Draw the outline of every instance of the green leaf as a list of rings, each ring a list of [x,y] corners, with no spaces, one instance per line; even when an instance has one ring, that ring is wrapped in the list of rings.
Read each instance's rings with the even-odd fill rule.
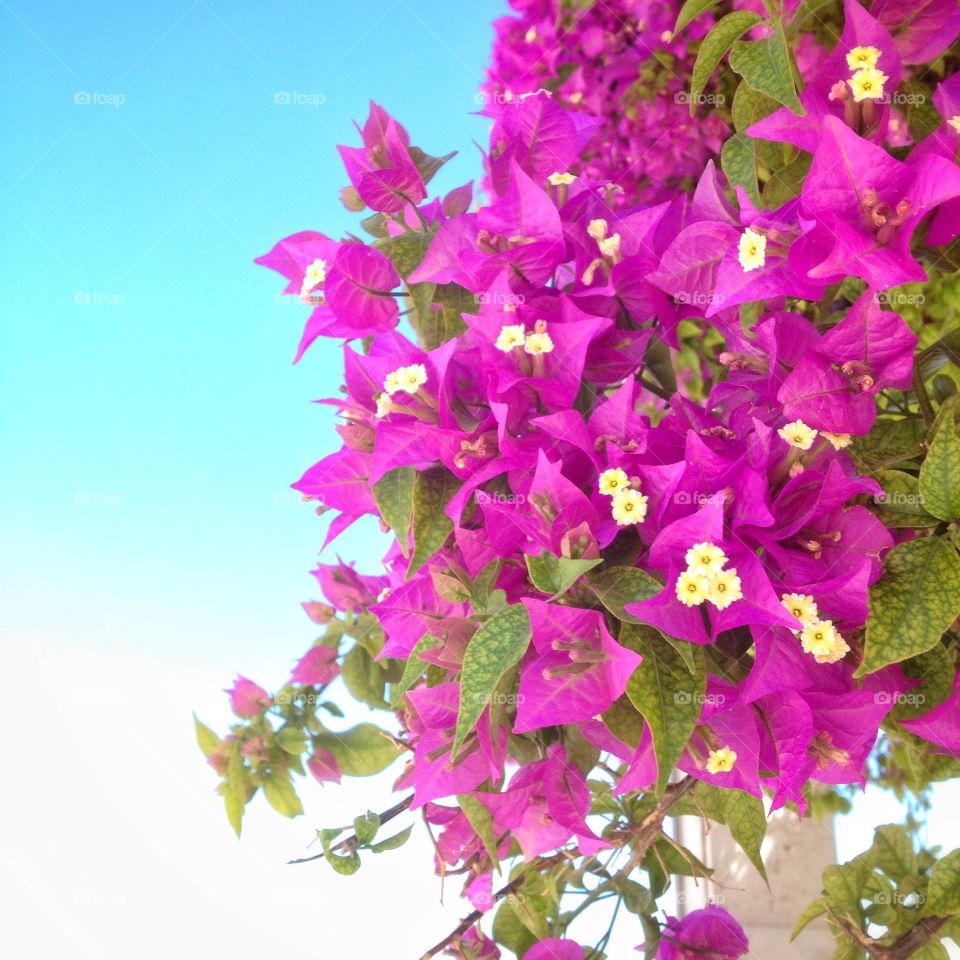
[[[314,738],[315,746],[330,750],[334,755],[342,774],[350,776],[370,776],[380,772],[388,767],[398,755],[397,748],[385,737],[381,728],[371,723],[362,723],[342,732],[325,731]]]
[[[935,131],[942,121],[932,101],[930,88],[918,80],[908,77],[903,79],[899,93],[901,105],[905,102],[908,128],[911,138],[917,143]]]
[[[346,855],[334,852],[332,841],[338,837],[342,831],[335,828],[332,829],[317,830],[317,836],[321,843],[327,863],[338,873],[347,876],[355,874],[361,866],[361,862],[354,846],[348,846]]]
[[[531,628],[526,608],[521,604],[513,604],[491,617],[470,639],[464,658],[460,682],[460,702],[452,758],[456,758],[468,734],[472,731],[504,673],[519,662],[531,639]]]
[[[797,920],[790,935],[790,943],[797,938],[797,937],[812,921],[825,914],[827,910],[827,903],[825,899],[819,898],[808,905]]]
[[[812,160],[812,155],[805,153],[801,153],[788,163],[771,172],[770,177],[763,188],[762,197],[764,206],[768,209],[776,209],[799,195],[810,168]]]
[[[416,330],[421,347],[425,350],[432,350],[465,331],[466,325],[462,317],[463,312],[474,313],[477,306],[474,294],[457,284],[451,283],[437,286],[434,292],[431,306],[426,310],[416,314]],[[474,306],[474,310],[467,309]]]
[[[453,529],[452,521],[444,514],[444,510],[459,485],[459,481],[443,467],[416,474],[413,493],[413,553],[406,575],[408,580],[440,549]]]
[[[875,498],[877,516],[887,526],[897,528],[929,528],[937,525],[940,521],[925,511],[917,476],[900,470],[889,469],[877,471],[876,478],[883,488],[883,493]]]
[[[514,908],[517,898],[511,897],[503,901],[495,914],[491,931],[496,942],[506,947],[518,957],[522,957],[539,939],[527,927],[519,918]]]
[[[303,730],[297,727],[289,726],[285,726],[277,733],[277,744],[287,753],[298,756],[302,754],[306,749],[306,738]]]
[[[702,42],[693,69],[691,81],[690,114],[694,115],[702,93],[713,72],[731,45],[750,28],[764,20],[758,14],[748,11],[734,11],[724,16],[711,30]]]
[[[924,510],[946,522],[960,519],[960,439],[956,433],[955,416],[958,402],[956,398],[950,398],[943,404],[934,425],[929,450],[920,470],[919,491]]]
[[[413,510],[413,501],[416,472],[413,467],[402,467],[386,472],[371,488],[377,507],[384,522],[390,527],[397,539],[404,556],[408,556],[410,523]]]
[[[642,623],[637,617],[625,611],[625,604],[645,600],[654,596],[663,589],[663,584],[639,568],[624,566],[615,566],[591,572],[587,577],[587,584],[607,610],[621,621],[635,624]]]
[[[439,170],[443,166],[456,155],[458,151],[453,151],[443,156],[431,156],[420,148],[412,145],[408,152],[423,180],[424,184],[428,184],[433,177]]]
[[[593,559],[574,559],[556,556],[549,552],[545,551],[537,557],[527,554],[525,558],[530,580],[538,590],[554,597],[564,594],[578,578],[602,562],[601,558]]]
[[[421,654],[437,646],[441,642],[434,634],[427,633],[418,640],[405,664],[403,674],[399,682],[391,687],[391,704],[395,709],[401,706],[403,694],[412,688],[424,671],[426,664],[421,658]]]
[[[766,882],[767,876],[761,853],[761,846],[766,833],[766,818],[762,800],[740,790],[724,790],[725,797],[724,806],[724,817],[734,839],[740,846]]]
[[[643,661],[635,670],[627,685],[627,695],[646,720],[651,730],[658,767],[657,794],[662,793],[668,783],[670,775],[688,742],[701,713],[705,683],[705,669],[701,652],[697,649],[696,672],[692,677],[683,658],[674,647],[662,641],[656,643],[650,631],[626,624],[620,633],[619,642],[642,655]]]
[[[641,915],[640,919],[643,931],[644,941],[644,960],[654,960],[660,944],[662,934],[661,929],[656,919],[650,915]]]
[[[378,853],[396,849],[404,845],[409,838],[415,825],[411,823],[408,827],[396,834],[380,842],[370,845],[369,849],[374,853]]]
[[[900,662],[929,650],[939,642],[943,634],[960,613],[960,560],[955,549],[945,540],[936,536],[897,545],[886,557],[884,575],[870,590],[870,613],[866,628],[864,659],[855,676],[872,673],[889,664]]]
[[[766,833],[766,817],[762,800],[741,790],[720,788],[700,781],[696,785],[693,795],[685,797],[675,806],[674,811],[676,815],[703,816],[728,826],[734,841],[738,843],[765,881],[767,877],[761,854],[761,846]]]
[[[384,698],[386,681],[385,674],[380,662],[374,660],[363,646],[356,644],[343,659],[341,674],[350,693],[356,700],[369,706],[374,709],[389,709],[390,705]]]
[[[275,810],[285,816],[291,818],[303,814],[303,807],[292,784],[290,772],[277,770],[266,774],[263,779],[263,789],[266,799]]]
[[[902,668],[907,676],[921,681],[919,685],[911,689],[909,693],[898,695],[897,704],[888,717],[898,722],[911,719],[928,712],[938,706],[952,694],[954,682],[955,671],[952,652],[942,644],[938,644],[929,651],[903,663]]]
[[[197,742],[204,756],[208,757],[219,750],[221,743],[221,739],[215,732],[200,721],[194,713],[195,730]]]
[[[861,901],[868,872],[862,863],[855,860],[839,865],[833,864],[826,867],[823,872],[823,888],[830,907],[840,914],[851,913],[858,922],[862,917]]]
[[[433,236],[433,232],[410,231],[376,241],[373,246],[387,256],[400,276],[405,279],[419,266],[429,247]]]
[[[731,48],[729,62],[732,69],[742,76],[751,88],[772,98],[799,115],[804,115],[805,111],[796,94],[791,59],[782,25],[777,22],[768,37],[754,41],[737,40]]]
[[[633,748],[637,747],[643,731],[643,718],[627,695],[621,695],[602,716],[603,723],[612,734],[624,743]]]
[[[871,852],[875,863],[890,879],[902,879],[916,870],[917,860],[907,829],[903,825],[887,824],[876,828]]]
[[[481,841],[492,863],[498,865],[499,857],[496,840],[493,830],[493,824],[492,817],[488,809],[474,796],[470,794],[462,794],[457,796],[457,802]]]
[[[923,909],[927,915],[945,915],[960,914],[960,849],[955,849],[935,863],[932,869],[927,890],[927,899]]]
[[[721,150],[721,167],[729,182],[735,186],[743,186],[755,206],[759,207],[762,202],[757,184],[755,144],[754,139],[741,132],[737,132],[725,141]]]
[[[240,753],[242,746],[239,740],[234,740],[231,745],[230,758],[227,763],[227,774],[220,786],[220,791],[223,795],[223,804],[227,812],[227,819],[239,838],[243,821],[243,812],[247,804],[247,773]]]
[[[673,31],[675,35],[688,24],[698,17],[704,12],[714,6],[720,0],[687,0],[681,9]]]
[[[354,832],[358,842],[362,844],[368,844],[372,842],[380,828],[381,822],[379,815],[369,810],[365,815],[359,816],[353,819]]]

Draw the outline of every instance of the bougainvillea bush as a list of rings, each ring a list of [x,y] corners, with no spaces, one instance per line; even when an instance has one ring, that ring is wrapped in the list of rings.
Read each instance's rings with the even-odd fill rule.
[[[431,197],[429,181],[450,158],[421,151],[398,121],[376,104],[342,157],[349,182],[340,196],[370,239],[305,230],[284,239],[257,261],[281,274],[307,316],[296,359],[321,338],[342,342],[343,385],[333,398],[341,444],[292,485],[330,519],[324,549],[352,524],[374,517],[390,538],[380,571],[363,574],[339,559],[313,571],[324,599],[303,605],[323,633],[275,694],[243,677],[228,692],[237,721],[224,738],[197,724],[234,829],[256,792],[287,817],[302,813],[294,777],[308,775],[322,784],[393,770],[396,793],[343,829],[319,829],[324,861],[343,875],[405,841],[417,820],[433,839],[435,872],[458,880],[472,913],[425,956],[599,959],[610,936],[579,944],[567,929],[590,907],[612,898],[646,958],[738,958],[749,948],[739,923],[718,905],[675,918],[657,908],[674,875],[707,876],[710,871],[664,830],[665,817],[684,813],[726,823],[758,870],[767,814],[786,806],[800,815],[872,778],[912,797],[960,770],[960,675],[955,671],[960,594],[960,437],[958,431],[960,165],[959,7],[954,0],[741,3],[513,0],[517,15],[499,22],[483,112],[492,124],[480,196],[468,185]],[[907,827],[882,826],[870,851],[824,872],[824,892],[797,924],[825,916],[842,957],[946,957],[941,938],[960,936],[960,853],[922,850]],[[384,717],[347,728],[335,697],[347,695]]]

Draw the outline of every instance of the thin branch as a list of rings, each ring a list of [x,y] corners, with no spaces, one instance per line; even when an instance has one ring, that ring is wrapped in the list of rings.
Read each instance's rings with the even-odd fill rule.
[[[533,862],[528,869],[522,871],[511,881],[496,892],[494,899],[501,899],[513,893],[520,887],[531,872],[547,869],[569,859],[572,855],[565,852],[561,852],[548,857],[539,859]],[[483,912],[479,910],[474,910],[460,922],[453,931],[423,954],[421,960],[430,960],[450,945],[458,940],[478,921],[484,916]]]
[[[891,944],[886,945],[864,933],[859,924],[848,914],[841,918],[833,911],[828,909],[829,916],[833,923],[838,926],[873,960],[906,960],[919,949],[937,936],[939,930],[947,923],[950,917],[932,916],[921,919],[918,923],[899,937]]]
[[[413,794],[411,794],[380,815],[381,826],[395,818],[409,807],[413,799]],[[357,836],[353,834],[340,841],[330,849],[334,852],[353,849],[357,846]],[[325,854],[321,853],[310,857],[289,860],[288,865],[315,861],[324,858]]]

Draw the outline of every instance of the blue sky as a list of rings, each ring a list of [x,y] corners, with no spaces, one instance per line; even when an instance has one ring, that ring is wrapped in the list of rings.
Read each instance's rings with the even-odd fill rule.
[[[313,638],[298,601],[313,595],[308,571],[322,538],[322,525],[287,486],[334,445],[330,412],[308,401],[331,394],[339,382],[339,354],[330,344],[314,347],[298,367],[290,366],[305,308],[278,299],[279,279],[250,262],[282,236],[309,227],[337,235],[355,223],[336,198],[345,180],[333,145],[353,139],[351,119],[363,120],[370,97],[388,107],[428,152],[461,151],[435,183],[444,190],[476,176],[486,124],[472,113],[500,2],[432,0],[261,3],[248,0],[160,0],[135,6],[117,1],[0,0],[0,63],[6,131],[0,174],[5,319],[0,352],[0,426],[5,454],[0,493],[7,547],[0,558],[0,602],[4,611],[0,663],[8,688],[8,713],[22,724],[7,749],[21,786],[0,798],[0,882],[13,921],[6,938],[84,957],[120,958],[137,936],[139,957],[169,956],[186,929],[200,948],[251,958],[280,943],[292,958],[316,954],[299,934],[275,932],[277,916],[314,910],[320,897],[330,918],[356,908],[357,887],[318,870],[293,876],[281,863],[308,843],[312,826],[336,824],[387,797],[388,784],[362,781],[340,792],[308,790],[306,819],[289,824],[256,805],[242,845],[232,839],[191,735],[189,710],[220,726],[228,720],[221,689],[238,670],[272,686]],[[369,930],[368,955],[399,943],[410,956],[449,928],[461,909],[452,890],[441,908],[432,879],[413,880],[429,855],[423,840],[364,873],[365,894],[384,904],[384,922]],[[370,566],[377,559],[368,530],[340,541],[341,554]],[[326,947],[357,948],[356,931],[330,926]],[[140,948],[142,924],[156,925],[158,908],[167,919]],[[397,935],[410,916],[416,903],[417,929]]]

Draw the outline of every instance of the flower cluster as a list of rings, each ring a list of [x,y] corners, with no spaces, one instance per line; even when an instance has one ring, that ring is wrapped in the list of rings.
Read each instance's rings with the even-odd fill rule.
[[[724,94],[712,91],[699,97],[704,108],[692,117],[686,84],[695,59],[697,45],[713,23],[710,17],[701,18],[685,32],[673,33],[682,3],[671,0],[607,0],[601,3],[569,4],[556,0],[509,0],[516,14],[495,21],[495,37],[484,93],[491,104],[515,103],[522,96],[546,88],[568,109],[603,119],[575,168],[598,182],[606,181],[616,188],[615,205],[672,198],[678,190],[692,190],[707,159],[718,157],[729,128],[727,112],[715,109],[725,103]]]
[[[868,506],[884,489],[852,452],[873,435],[879,409],[910,411],[917,334],[882,300],[886,290],[927,276],[918,259],[957,235],[960,188],[958,80],[946,77],[933,99],[945,121],[910,149],[890,150],[900,140],[884,91],[896,88],[917,42],[907,27],[890,33],[901,4],[877,4],[876,16],[848,0],[843,35],[800,95],[803,115],[783,106],[751,125],[749,134],[809,155],[809,171],[792,195],[770,204],[714,167],[707,130],[687,145],[682,126],[656,154],[621,192],[608,189],[650,152],[672,88],[649,63],[665,50],[680,65],[689,43],[672,35],[672,4],[588,4],[581,16],[546,0],[515,0],[521,18],[499,22],[489,115],[488,201],[472,211],[470,185],[428,200],[428,182],[448,158],[426,155],[383,109],[373,104],[358,147],[340,147],[350,181],[343,202],[366,216],[371,243],[299,231],[259,258],[311,307],[296,359],[320,336],[343,340],[343,390],[328,401],[341,414],[341,448],[308,469],[293,487],[333,516],[324,546],[366,517],[393,534],[380,575],[364,577],[342,562],[315,572],[327,603],[308,606],[313,617],[343,625],[302,659],[290,681],[294,690],[330,683],[340,670],[358,700],[394,712],[387,748],[407,757],[396,785],[436,832],[437,870],[464,876],[464,894],[481,913],[491,908],[498,860],[516,855],[532,866],[566,855],[590,858],[629,842],[625,810],[640,791],[661,798],[671,778],[805,810],[808,784],[863,784],[866,759],[895,706],[920,680],[899,664],[912,655],[872,655],[867,617],[885,557],[915,538]],[[667,924],[659,957],[680,958],[723,937],[731,959],[745,950],[742,933],[722,911]],[[338,779],[354,751],[311,719],[309,770],[321,781]],[[955,751],[956,694],[933,711],[906,721],[915,735]],[[231,694],[236,714],[259,721],[271,704],[266,692],[242,679]],[[452,946],[464,956],[499,956],[498,948],[477,927]],[[266,787],[280,753],[264,729],[255,777]],[[681,370],[679,359],[693,342],[698,362]]]

